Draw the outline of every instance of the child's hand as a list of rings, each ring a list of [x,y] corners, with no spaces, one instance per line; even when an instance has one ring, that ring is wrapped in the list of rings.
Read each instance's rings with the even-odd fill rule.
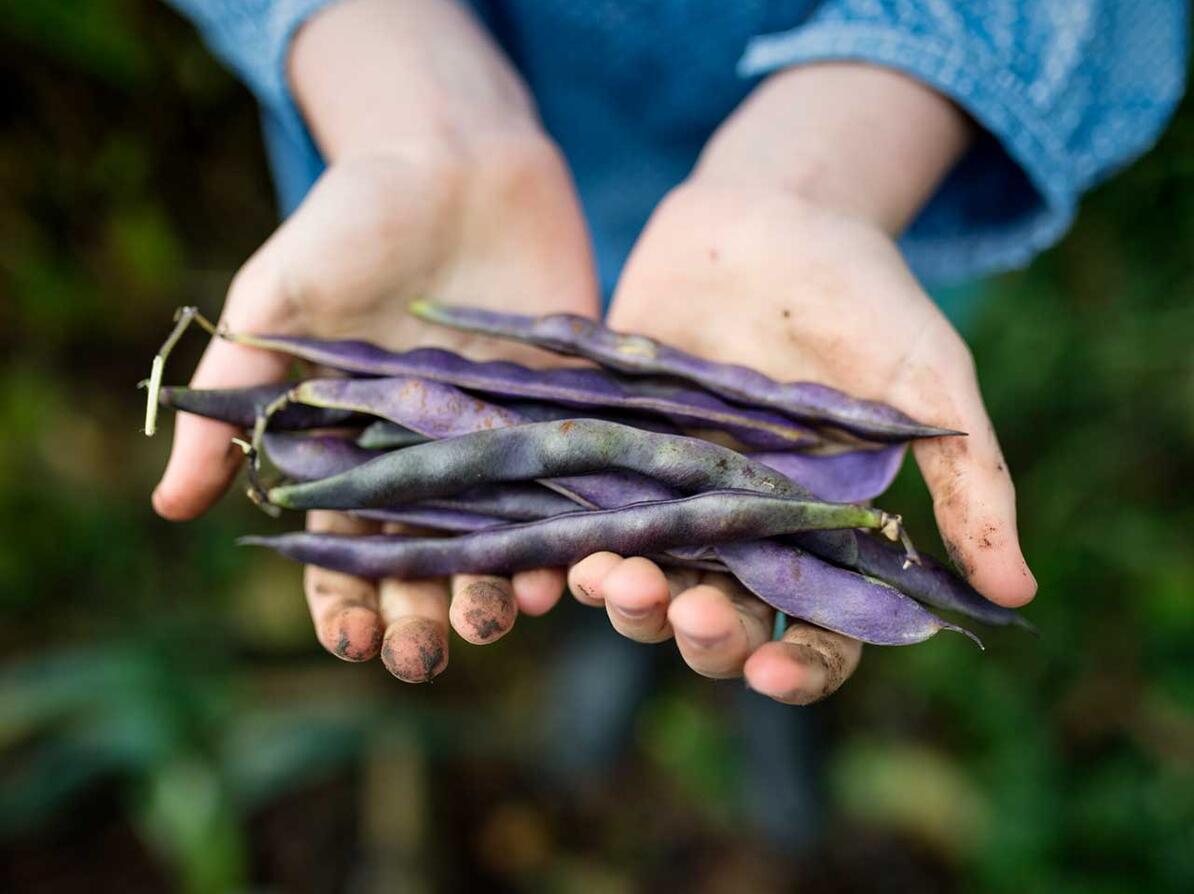
[[[616,329],[644,333],[711,359],[750,365],[779,380],[813,380],[892,405],[924,422],[970,433],[967,437],[919,442],[913,449],[933,496],[938,525],[956,563],[980,592],[1002,605],[1020,606],[1032,598],[1036,586],[1018,547],[1012,482],[981,399],[969,349],[909,273],[891,237],[929,191],[965,138],[945,101],[892,73],[846,66],[827,66],[783,74],[756,94],[714,140],[694,175],[659,206],[624,271],[608,321]],[[835,689],[858,662],[859,644],[800,623],[779,643],[768,643],[773,612],[724,578],[696,579],[660,569],[644,559],[601,554],[580,564],[572,572],[573,591],[585,602],[605,603],[614,627],[635,640],[654,642],[674,635],[685,659],[697,672],[716,677],[744,674],[753,688],[781,701],[807,703]],[[793,161],[816,149],[818,138],[832,141],[810,170],[795,170]],[[850,108],[874,98],[876,109]],[[921,137],[933,148],[917,152]],[[851,175],[837,167],[857,163]]]
[[[436,345],[532,363],[546,356],[490,342],[473,348],[468,337],[419,323],[405,311],[409,301],[428,295],[531,312],[597,313],[597,294],[586,235],[566,166],[540,129],[517,83],[476,29],[453,4],[419,4],[408,8],[368,0],[340,5],[319,16],[300,34],[293,58],[295,89],[331,165],[300,208],[244,265],[230,288],[221,323],[235,331],[363,338],[393,348]],[[564,587],[562,570],[526,572],[509,579],[462,575],[451,581],[368,581],[312,567],[305,576],[306,595],[321,644],[343,659],[361,661],[381,653],[392,673],[411,682],[430,679],[446,665],[448,622],[469,642],[492,642],[509,630],[519,609],[535,615],[550,608]],[[152,500],[159,514],[183,520],[204,512],[230,484],[240,464],[232,427],[180,413],[168,466]],[[290,361],[278,355],[213,340],[191,384],[210,388],[262,383],[284,378]],[[336,513],[310,513],[308,525],[313,530],[366,533],[377,528]],[[449,45],[461,56],[449,74],[466,83],[442,83],[425,57]]]

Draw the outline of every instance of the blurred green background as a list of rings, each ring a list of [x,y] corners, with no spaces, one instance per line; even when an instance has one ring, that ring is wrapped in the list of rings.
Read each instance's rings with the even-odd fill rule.
[[[142,397],[136,389],[177,305],[195,303],[215,315],[231,273],[272,228],[275,214],[252,101],[169,10],[149,0],[29,3],[0,12],[0,425],[0,891],[417,891],[469,887],[564,891],[924,890],[1093,892],[1194,890],[1194,159],[1194,104],[1187,102],[1154,153],[1088,199],[1074,232],[1027,271],[982,286],[982,303],[963,321],[1017,483],[1024,545],[1041,584],[1030,614],[1044,636],[991,632],[983,655],[951,636],[905,650],[870,649],[851,684],[811,716],[828,750],[817,772],[826,810],[816,838],[801,856],[772,847],[744,820],[747,762],[728,703],[736,684],[713,684],[682,672],[670,653],[614,767],[567,789],[545,784],[537,762],[547,658],[564,624],[606,625],[568,605],[483,650],[456,646],[449,672],[431,687],[403,687],[377,663],[349,666],[323,654],[313,640],[294,567],[232,546],[235,534],[271,523],[235,496],[203,520],[178,527],[155,519],[147,501],[170,441],[140,437]],[[884,503],[901,509],[923,543],[932,543],[929,501],[909,468]],[[192,335],[170,364],[181,379],[202,347]]]

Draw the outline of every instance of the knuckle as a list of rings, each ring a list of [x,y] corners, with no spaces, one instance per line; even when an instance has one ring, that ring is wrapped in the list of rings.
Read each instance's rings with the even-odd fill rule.
[[[965,341],[956,335],[951,333],[952,337],[944,341],[942,349],[943,353],[943,367],[946,371],[955,375],[961,375],[971,379],[976,378],[977,371],[976,362],[972,351]]]
[[[332,571],[316,566],[306,566],[304,570],[304,589],[310,601],[322,603],[330,600],[351,605],[370,605],[374,600],[376,591],[369,581],[339,572]]]

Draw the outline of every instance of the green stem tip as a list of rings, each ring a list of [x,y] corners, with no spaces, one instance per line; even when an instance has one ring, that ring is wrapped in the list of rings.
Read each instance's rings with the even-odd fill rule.
[[[149,379],[144,383],[147,390],[147,398],[144,433],[151,438],[156,432],[157,412],[165,361],[183,334],[192,322],[196,322],[213,337],[219,335],[217,328],[193,306],[178,308],[174,316],[174,327],[153,359]]]

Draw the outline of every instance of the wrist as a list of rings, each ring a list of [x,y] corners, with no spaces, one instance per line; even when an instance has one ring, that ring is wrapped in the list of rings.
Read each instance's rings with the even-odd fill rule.
[[[898,235],[928,199],[970,142],[970,125],[964,114],[945,97],[894,71],[858,63],[832,63],[793,68],[770,77],[727,119],[708,143],[692,176],[695,181],[784,191],[801,201],[869,222],[893,236]]]
[[[292,92],[320,150],[330,162],[378,154],[426,155],[453,158],[490,143],[544,138],[533,105],[521,81],[470,14],[449,0],[413,3],[393,3],[388,0],[343,0],[314,15],[295,35],[288,58],[287,73]]]

